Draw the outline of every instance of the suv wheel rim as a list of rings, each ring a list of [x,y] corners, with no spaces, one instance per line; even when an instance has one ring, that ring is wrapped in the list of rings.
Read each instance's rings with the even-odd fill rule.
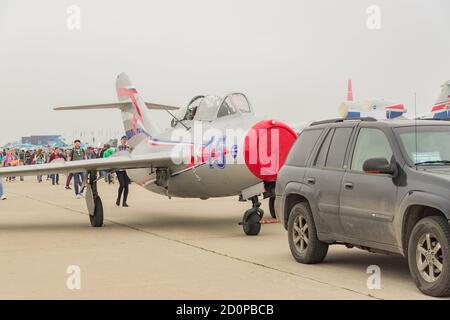
[[[441,245],[437,239],[433,234],[429,233],[424,233],[420,238],[417,246],[416,253],[416,261],[418,270],[420,274],[424,280],[431,283],[437,281],[441,275],[443,270],[443,258]]]
[[[299,216],[295,219],[294,223],[293,232],[293,238],[295,246],[300,253],[302,253],[307,250],[308,245],[309,241],[309,232],[308,225],[304,217]]]

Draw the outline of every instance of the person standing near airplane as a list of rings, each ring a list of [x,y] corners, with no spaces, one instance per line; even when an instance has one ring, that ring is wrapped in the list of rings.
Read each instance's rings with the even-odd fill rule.
[[[108,144],[105,144],[104,146],[104,150],[102,154],[102,158],[107,158],[111,156],[115,153],[115,149]],[[114,184],[114,178],[111,172],[106,171],[106,180],[108,183],[109,184]]]
[[[57,149],[55,148],[49,158],[48,163],[50,163],[55,160],[58,159],[62,158],[61,157]],[[51,174],[52,185],[59,185],[59,174]]]
[[[116,172],[119,183],[118,196],[116,203],[117,206],[120,206],[122,194],[123,192],[123,201],[122,206],[124,207],[128,207],[127,200],[128,197],[130,180],[125,170],[118,170]],[[124,136],[121,139],[121,143],[117,150],[120,152],[129,152],[129,148],[127,144],[127,138],[128,137]]]
[[[89,160],[97,158],[97,157],[92,147],[90,146],[87,147],[86,156],[88,160]]]
[[[71,173],[67,175],[66,184],[65,189],[67,190],[71,190],[71,189],[70,185],[73,178],[73,174]],[[71,151],[68,149],[66,149],[65,152],[65,160],[67,161],[71,161],[70,154],[71,156]]]
[[[39,149],[36,154],[34,160],[35,164],[39,165],[40,164],[44,164],[45,162],[45,157],[44,153],[42,149]],[[38,175],[37,178],[38,183],[42,183],[42,175]]]
[[[86,160],[86,155],[85,151],[81,147],[81,141],[78,139],[74,141],[74,148],[71,152],[70,159],[70,161],[75,161]],[[73,173],[74,183],[75,194],[78,199],[82,197],[82,190],[80,193],[80,186],[81,186],[84,179],[84,176],[82,172],[77,172],[79,173]]]
[[[6,200],[6,197],[4,193],[3,180],[2,176],[1,178],[0,176],[0,200]],[[0,167],[3,166],[3,162],[4,158],[3,152],[0,152]]]
[[[5,167],[12,166],[15,160],[16,159],[14,155],[14,151],[12,149],[8,149],[10,150],[7,150],[6,156],[4,157],[2,166]],[[15,180],[15,177],[9,177],[5,180],[10,182]]]

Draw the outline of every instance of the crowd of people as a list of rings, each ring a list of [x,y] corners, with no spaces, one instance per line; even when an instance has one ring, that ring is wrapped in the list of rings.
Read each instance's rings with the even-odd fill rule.
[[[75,140],[72,148],[59,148],[50,146],[46,148],[35,150],[26,150],[22,149],[6,148],[0,151],[0,166],[3,167],[27,166],[44,164],[56,161],[76,161],[110,157],[117,151],[129,151],[127,143],[127,138],[123,136],[117,149],[106,143],[102,148],[96,148],[89,146],[83,149],[80,140]],[[129,189],[130,180],[125,170],[120,170],[115,172],[103,171],[100,173],[108,184],[113,184],[116,176],[119,183],[118,197],[116,202],[117,206],[128,207],[127,201]],[[72,184],[77,199],[84,197],[84,188],[86,176],[84,172],[78,172],[76,173],[70,173],[65,179],[64,183],[67,190],[72,190]],[[5,187],[4,182],[8,183],[16,181],[16,177],[9,177],[5,179],[0,178],[0,200],[6,200]],[[51,182],[53,186],[60,185],[60,175],[58,173],[46,175],[46,180]],[[36,179],[38,183],[42,183],[44,179],[42,175],[38,175]],[[19,177],[20,181],[24,181],[24,177]]]

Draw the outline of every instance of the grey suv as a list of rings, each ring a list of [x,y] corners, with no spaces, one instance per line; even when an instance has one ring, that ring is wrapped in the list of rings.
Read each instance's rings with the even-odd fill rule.
[[[417,286],[423,293],[434,296],[449,296],[450,289],[450,123],[443,121],[419,120],[378,121],[370,117],[352,120],[336,119],[314,123],[302,132],[293,146],[284,166],[278,174],[275,205],[276,214],[287,230],[289,243],[293,257],[300,263],[318,263],[324,260],[330,244],[343,244],[349,247],[356,247],[373,252],[396,254],[407,257],[411,275]]]

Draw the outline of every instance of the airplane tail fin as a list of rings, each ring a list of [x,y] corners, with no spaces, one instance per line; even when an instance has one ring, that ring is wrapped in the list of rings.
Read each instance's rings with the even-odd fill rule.
[[[438,102],[441,102],[450,100],[450,80],[448,80],[441,86],[442,88],[442,90],[438,100]]]
[[[127,102],[126,107],[121,109],[124,127],[127,136],[131,145],[136,144],[144,138],[152,136],[160,131],[156,123],[148,116],[146,104],[136,89],[131,83],[127,74],[123,73],[118,75],[116,82],[116,89],[119,102]]]
[[[434,114],[433,118],[449,118],[450,116],[450,80],[446,81],[442,86],[441,85],[442,89],[438,99],[436,103],[432,108],[432,113]]]
[[[350,78],[348,81],[347,96],[347,100],[345,101],[353,101],[353,94],[352,85],[352,81]]]

